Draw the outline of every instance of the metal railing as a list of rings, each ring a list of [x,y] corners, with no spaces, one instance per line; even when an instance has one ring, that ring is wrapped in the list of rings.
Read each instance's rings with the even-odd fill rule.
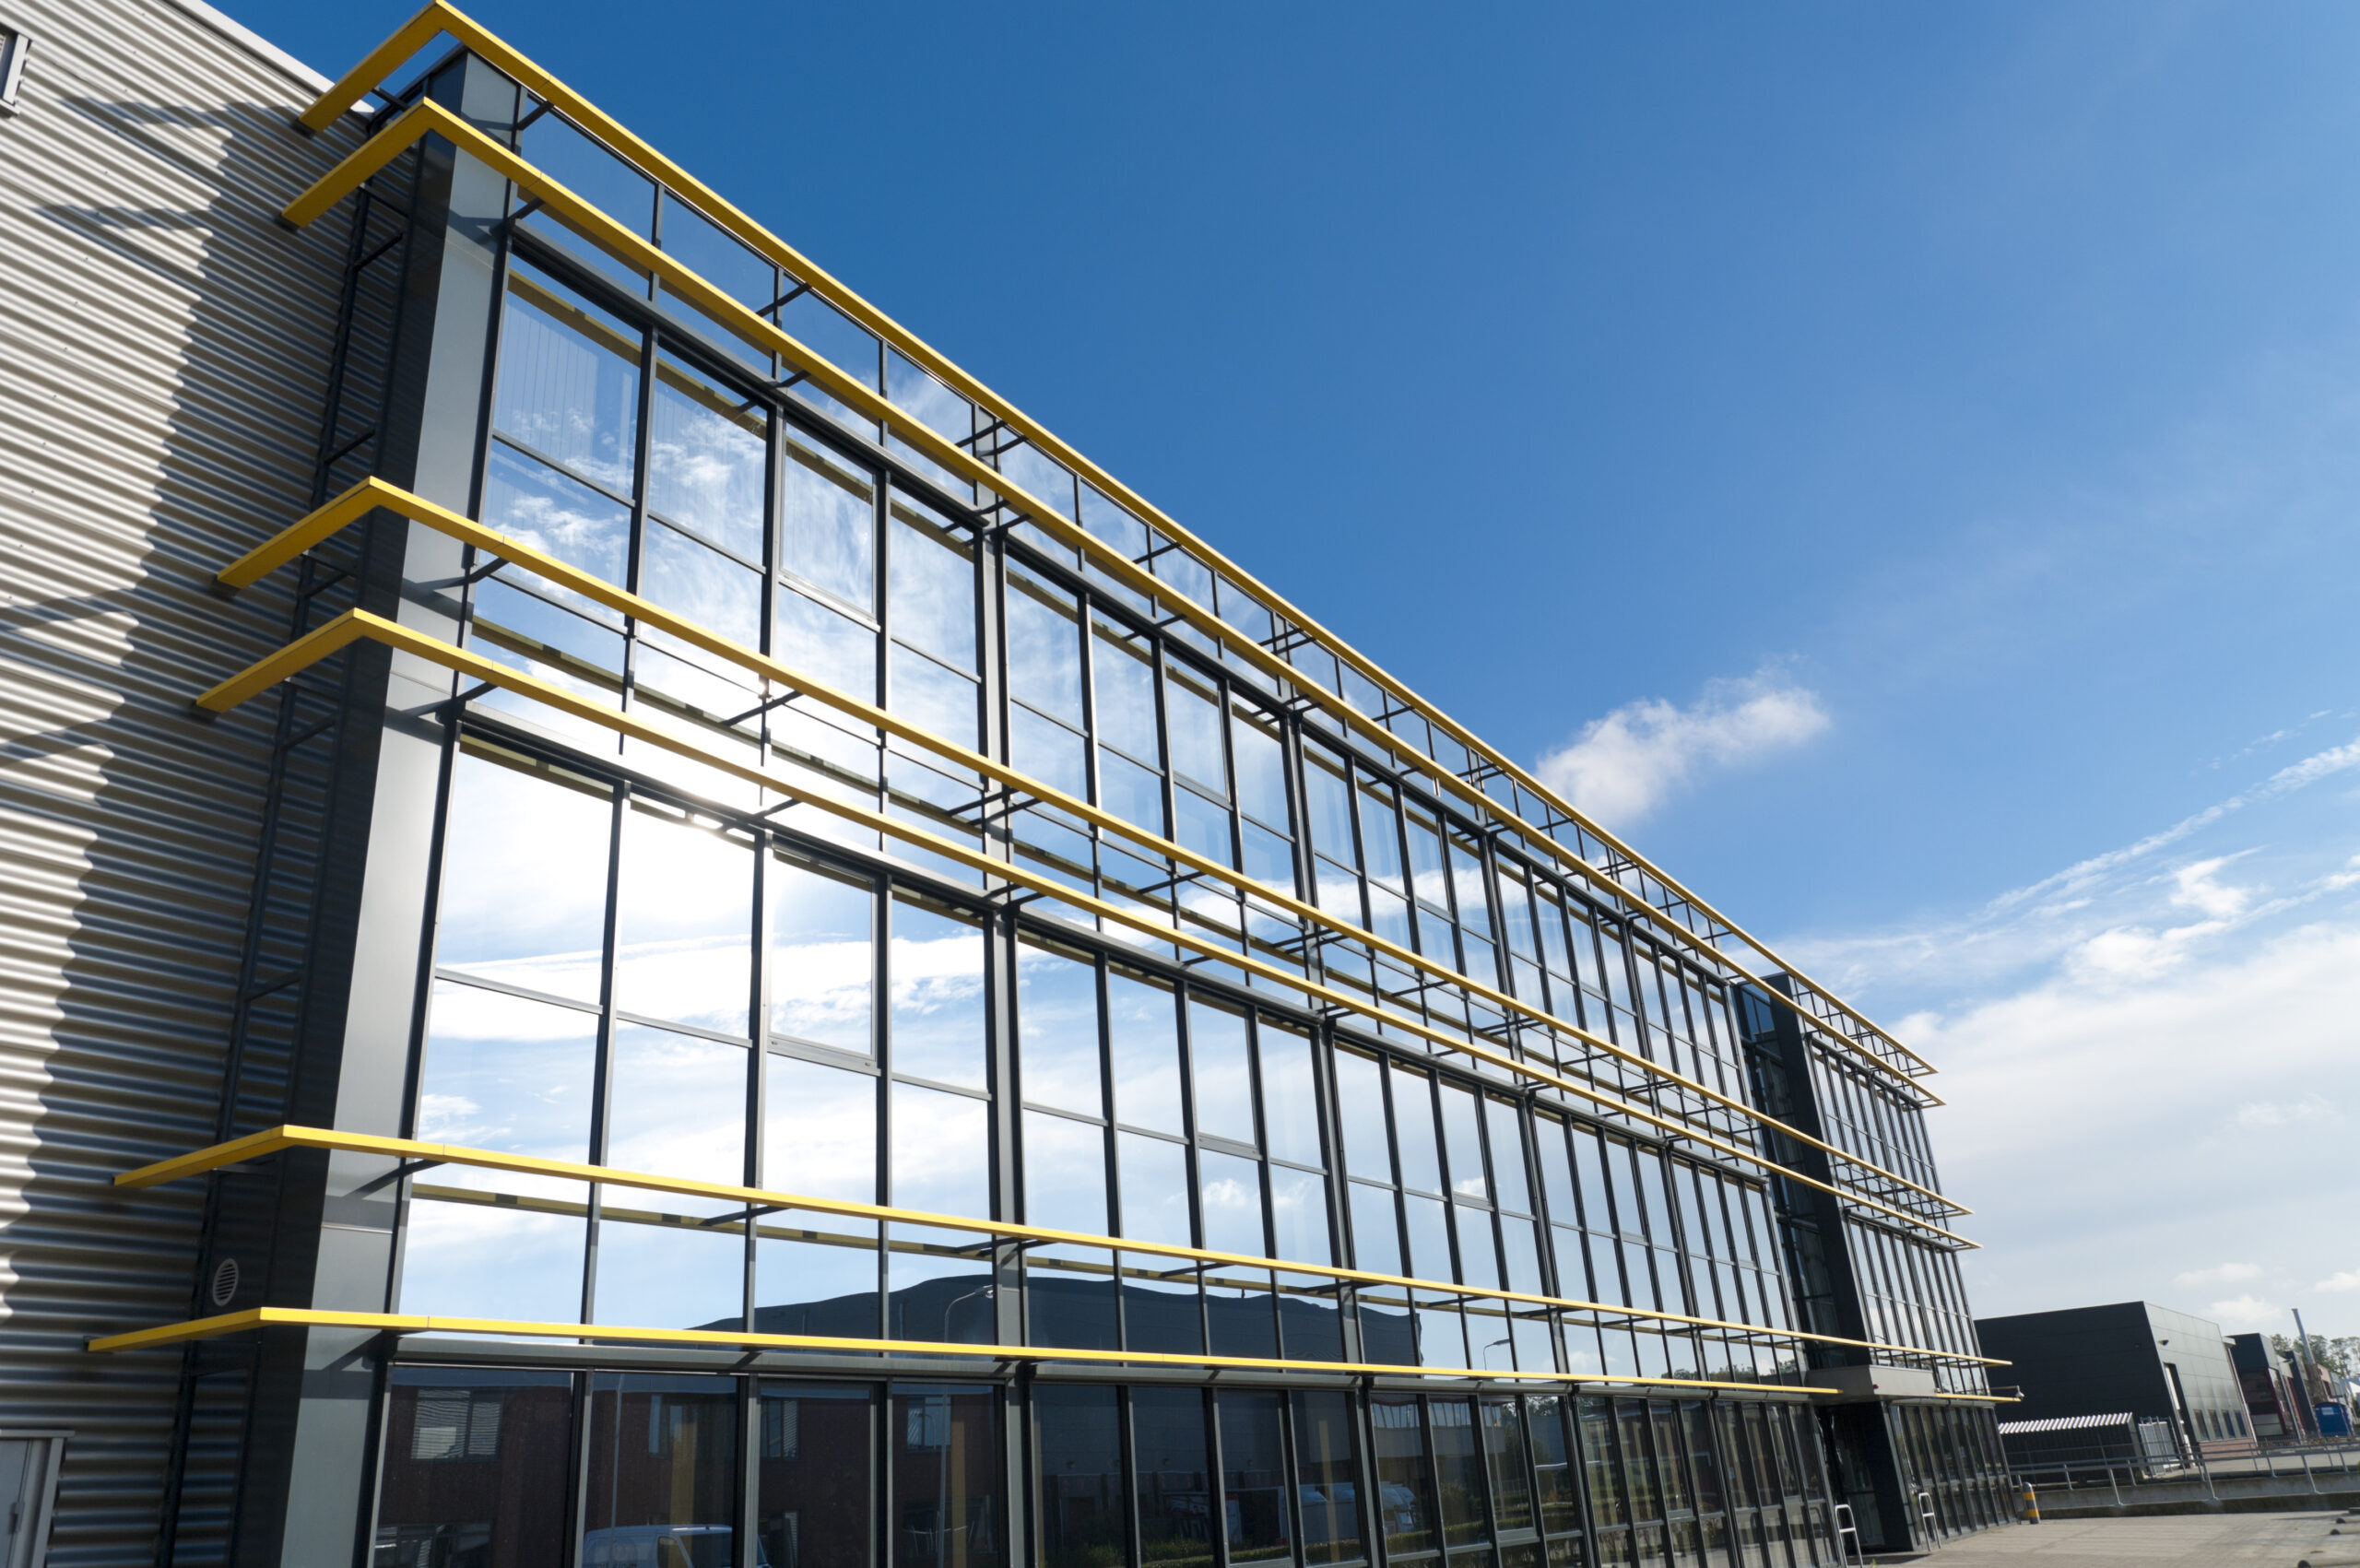
[[[2176,1455],[2167,1459],[2130,1455],[2086,1459],[2067,1459],[2010,1464],[2012,1482],[2075,1494],[2106,1489],[2116,1505],[2123,1504],[2126,1485],[2135,1498],[2139,1487],[2201,1482],[2209,1495],[2217,1497],[2220,1480],[2260,1480],[2267,1483],[2300,1479],[2307,1493],[2320,1493],[2320,1474],[2360,1480],[2360,1442],[2313,1443],[2260,1448],[2248,1456]]]

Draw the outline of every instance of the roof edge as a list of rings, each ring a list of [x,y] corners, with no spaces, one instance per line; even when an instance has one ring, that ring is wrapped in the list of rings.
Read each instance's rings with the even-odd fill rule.
[[[266,63],[279,69],[316,95],[333,85],[333,80],[203,0],[165,0],[166,4],[243,48]]]

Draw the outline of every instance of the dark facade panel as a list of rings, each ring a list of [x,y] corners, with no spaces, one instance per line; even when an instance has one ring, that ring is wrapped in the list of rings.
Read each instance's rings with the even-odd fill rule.
[[[2011,1410],[2009,1419],[2031,1421],[2127,1412],[2140,1418],[2169,1421],[2186,1444],[2235,1443],[2252,1436],[2226,1341],[2217,1324],[2149,1303],[2134,1302],[1980,1319],[1976,1326],[1988,1354],[2012,1362],[2005,1375],[2023,1388],[2023,1402]]]

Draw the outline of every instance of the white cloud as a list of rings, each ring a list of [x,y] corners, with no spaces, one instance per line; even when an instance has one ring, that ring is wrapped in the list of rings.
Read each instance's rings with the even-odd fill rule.
[[[2222,1326],[2234,1331],[2251,1331],[2280,1322],[2283,1316],[2282,1310],[2249,1293],[2233,1299],[2212,1302],[2206,1309],[2206,1314]]]
[[[1683,708],[1658,697],[1632,701],[1587,725],[1570,743],[1542,757],[1535,768],[1540,778],[1586,813],[1612,827],[1625,827],[1642,819],[1701,768],[1736,766],[1801,745],[1827,730],[1831,722],[1818,694],[1767,668],[1745,678],[1712,681],[1693,705]]]
[[[2228,920],[2244,912],[2251,901],[2250,890],[2222,885],[2216,878],[2216,872],[2238,856],[2224,855],[2179,867],[2171,875],[2176,889],[2170,901],[2175,906],[2191,908],[2214,920]]]
[[[2323,750],[2280,770],[2256,784],[2187,817],[2168,828],[2121,847],[2084,860],[2034,884],[2003,895],[1997,905],[2019,904],[2056,891],[2088,886],[2106,874],[2185,839],[2252,805],[2266,802],[2304,788],[2314,782],[2360,766],[2360,738],[2349,744]]]
[[[2257,1102],[2241,1105],[2233,1119],[2239,1127],[2265,1129],[2285,1127],[2340,1120],[2340,1115],[2332,1102],[2313,1092],[2296,1101],[2281,1102]]]
[[[2247,1326],[2279,1323],[2292,1291],[2318,1279],[2315,1332],[2360,1332],[2360,1272],[2344,1240],[2360,1191],[2343,1093],[2360,1032],[2354,976],[2360,973],[2360,884],[2350,808],[2307,785],[2353,768],[2358,742],[2321,751],[2155,833],[1953,916],[1841,937],[1780,940],[1778,948],[1878,1016],[1943,1069],[1929,1086],[1951,1102],[1929,1118],[1947,1187],[1978,1210],[1966,1228],[1985,1247],[1965,1256],[1972,1302],[1983,1315],[2142,1298]],[[2207,1286],[2248,1292],[2206,1307],[2191,1298]],[[2159,1183],[2181,1196],[2159,1205]],[[2224,1244],[2244,1261],[2219,1264]]]

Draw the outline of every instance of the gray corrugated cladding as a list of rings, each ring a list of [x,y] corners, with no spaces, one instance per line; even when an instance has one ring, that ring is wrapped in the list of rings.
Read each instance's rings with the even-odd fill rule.
[[[72,1428],[51,1561],[61,1565],[148,1561],[174,1399],[176,1351],[100,1358],[80,1349],[86,1336],[182,1318],[189,1304],[201,1185],[125,1194],[109,1185],[121,1169],[209,1142],[257,831],[269,705],[209,725],[188,715],[192,692],[278,644],[288,611],[279,591],[223,602],[206,589],[212,570],[305,510],[342,263],[343,223],[289,234],[272,214],[353,143],[345,128],[313,141],[289,127],[317,85],[196,13],[152,0],[0,0],[0,18],[35,38],[17,116],[0,120],[0,1424]]]

